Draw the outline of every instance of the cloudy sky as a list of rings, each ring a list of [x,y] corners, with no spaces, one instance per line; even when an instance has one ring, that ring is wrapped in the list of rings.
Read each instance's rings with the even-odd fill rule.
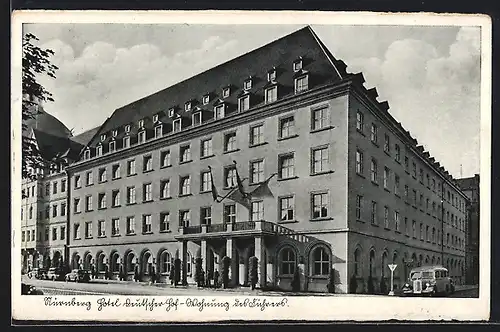
[[[40,40],[39,44],[56,52],[52,62],[59,67],[56,80],[43,80],[46,88],[54,94],[55,101],[44,108],[58,118],[77,134],[99,125],[118,108],[249,51],[303,27],[303,25],[187,25],[77,24],[30,24],[24,26],[24,31],[34,33]],[[460,177],[461,171],[464,177],[479,173],[480,99],[480,28],[470,27],[351,26],[310,25],[336,58],[344,60],[350,72],[363,72],[367,88],[376,87],[379,93],[379,101],[388,100],[391,114],[455,177]]]

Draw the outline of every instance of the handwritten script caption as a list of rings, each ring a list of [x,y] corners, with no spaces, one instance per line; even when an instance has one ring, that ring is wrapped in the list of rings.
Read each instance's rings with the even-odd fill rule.
[[[233,308],[249,308],[264,311],[268,308],[281,308],[288,307],[288,298],[282,298],[272,301],[265,298],[249,297],[241,299],[225,300],[214,298],[188,298],[181,300],[177,298],[169,297],[156,297],[152,298],[140,297],[127,297],[123,298],[103,297],[97,299],[93,301],[88,300],[82,301],[74,297],[70,299],[65,298],[63,299],[53,296],[44,296],[44,305],[47,307],[82,307],[89,311],[93,309],[99,311],[103,311],[110,308],[144,308],[144,310],[152,311],[156,310],[173,311],[179,310],[183,308],[195,309],[201,312],[206,308],[219,308],[227,312]]]

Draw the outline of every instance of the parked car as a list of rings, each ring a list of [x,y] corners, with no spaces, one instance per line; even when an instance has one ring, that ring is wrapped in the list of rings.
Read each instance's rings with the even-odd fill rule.
[[[23,283],[21,285],[21,294],[24,295],[43,295],[43,292],[40,290],[35,288],[35,286],[30,285]]]
[[[66,274],[65,277],[65,281],[84,282],[89,282],[90,280],[90,273],[88,270],[78,269],[73,269],[71,272]]]
[[[56,281],[56,280],[59,281],[64,280],[64,276],[65,276],[62,270],[58,268],[50,268],[47,273],[46,275],[46,279]]]
[[[34,268],[33,270],[28,273],[28,276],[31,280],[31,278],[42,279],[46,279],[46,276],[47,272],[45,269],[41,268]]]
[[[451,294],[456,290],[452,278],[449,277],[448,271],[445,267],[438,265],[432,266],[424,266],[415,268],[410,271],[408,282],[403,285],[402,294],[406,296],[413,295],[429,295],[427,296],[446,295]]]

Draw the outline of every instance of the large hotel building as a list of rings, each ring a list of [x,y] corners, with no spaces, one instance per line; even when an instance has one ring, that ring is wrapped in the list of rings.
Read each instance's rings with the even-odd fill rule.
[[[365,89],[363,75],[347,73],[345,64],[333,56],[309,26],[262,47],[116,110],[101,126],[69,140],[77,145],[60,153],[65,166],[41,174],[38,183],[26,183],[24,187],[36,186],[30,197],[24,199],[23,233],[27,230],[28,241],[23,242],[23,263],[34,266],[61,259],[71,267],[95,265],[102,278],[106,270],[116,280],[122,270],[130,280],[138,270],[141,280],[150,280],[152,271],[157,271],[161,282],[166,282],[175,258],[182,259],[182,280],[189,283],[194,282],[195,258],[202,257],[204,271],[220,270],[223,256],[231,257],[231,284],[247,285],[249,257],[258,257],[259,287],[290,289],[294,271],[299,269],[301,290],[324,292],[333,268],[337,292],[371,292],[370,281],[375,292],[390,284],[389,263],[396,263],[395,282],[397,288],[404,282],[412,266],[434,264],[445,265],[457,283],[463,282],[468,199],[445,169],[390,115],[387,102],[378,102],[376,89]],[[228,198],[214,201],[212,187],[222,196],[238,187],[237,174],[242,178],[244,192],[255,192],[244,201]],[[25,222],[31,207],[40,212],[29,216],[36,222]]]

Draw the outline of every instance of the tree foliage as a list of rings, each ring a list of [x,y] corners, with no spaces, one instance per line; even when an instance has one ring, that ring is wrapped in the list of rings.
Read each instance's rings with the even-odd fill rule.
[[[58,67],[50,63],[50,57],[54,55],[54,51],[36,46],[34,42],[40,40],[34,35],[30,33],[23,36],[22,48],[23,52],[22,65],[22,128],[23,132],[27,130],[27,126],[26,121],[35,117],[39,112],[38,108],[40,103],[54,101],[52,95],[39,81],[40,75],[46,75],[51,78],[56,78],[55,73]],[[34,179],[34,176],[30,174],[29,169],[37,167],[43,167],[44,161],[41,156],[33,139],[23,134],[22,141],[22,178]]]

